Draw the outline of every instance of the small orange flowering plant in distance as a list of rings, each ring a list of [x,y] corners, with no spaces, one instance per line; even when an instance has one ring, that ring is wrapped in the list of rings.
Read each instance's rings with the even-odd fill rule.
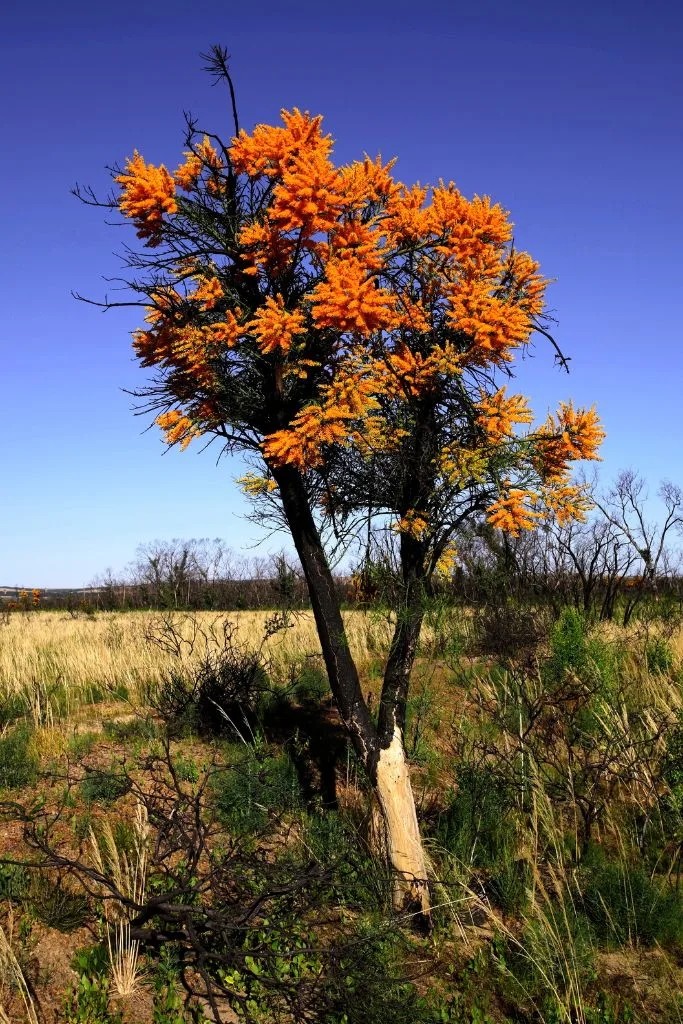
[[[201,131],[189,120],[183,156],[175,170],[147,162],[138,151],[114,175],[117,194],[112,204],[132,223],[143,246],[128,259],[135,273],[133,304],[144,306],[144,325],[133,334],[134,353],[155,377],[141,393],[170,444],[187,445],[195,438],[218,439],[228,452],[246,452],[256,464],[242,482],[252,500],[279,504],[307,579],[334,698],[373,782],[387,822],[394,822],[384,781],[385,767],[401,744],[409,680],[424,612],[424,597],[431,574],[451,571],[457,557],[454,539],[465,522],[477,514],[513,534],[533,528],[546,517],[582,518],[587,500],[570,476],[573,462],[597,458],[603,434],[595,411],[566,404],[536,428],[524,396],[507,392],[515,357],[538,330],[549,337],[543,316],[546,281],[531,256],[514,248],[509,213],[487,197],[466,198],[451,181],[429,187],[404,185],[394,174],[394,162],[367,157],[338,166],[321,118],[299,110],[282,111],[281,123],[240,130],[225,50],[213,48],[209,67],[230,85],[234,126],[230,139]],[[386,670],[377,725],[366,707],[346,638],[319,527],[327,517],[344,526],[364,515],[392,524],[404,592]],[[414,809],[406,815],[411,836],[394,836],[389,845],[395,870],[412,877],[424,909],[428,903]]]

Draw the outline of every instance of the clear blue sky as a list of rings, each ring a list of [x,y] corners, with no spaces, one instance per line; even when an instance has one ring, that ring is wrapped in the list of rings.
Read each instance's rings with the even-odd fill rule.
[[[103,314],[70,298],[70,289],[99,298],[106,288],[100,276],[117,274],[115,251],[130,234],[104,225],[99,211],[83,208],[68,192],[76,180],[106,190],[106,166],[139,148],[148,160],[175,165],[180,153],[183,109],[201,115],[202,124],[230,134],[227,99],[202,72],[198,54],[219,41],[230,49],[243,125],[275,120],[281,107],[297,106],[323,113],[340,161],[367,153],[399,157],[397,173],[405,182],[453,179],[465,193],[488,193],[512,211],[518,245],[528,249],[554,279],[548,298],[558,317],[557,339],[572,358],[570,378],[556,370],[545,342],[519,368],[519,389],[531,394],[539,418],[563,396],[598,406],[608,431],[601,474],[607,479],[623,466],[637,467],[654,486],[664,476],[683,484],[681,298],[683,215],[680,195],[683,160],[683,12],[667,2],[441,2],[259,2],[144,0],[134,4],[6,0],[3,10],[0,73],[3,100],[2,167],[3,298],[0,325],[1,472],[0,477],[0,585],[73,586],[85,584],[106,567],[122,568],[140,543],[154,538],[221,536],[236,549],[257,538],[233,482],[240,465],[190,451],[164,453],[159,434],[130,413],[131,400],[119,389],[143,384],[143,373],[132,360],[128,334],[135,325],[134,310]]]

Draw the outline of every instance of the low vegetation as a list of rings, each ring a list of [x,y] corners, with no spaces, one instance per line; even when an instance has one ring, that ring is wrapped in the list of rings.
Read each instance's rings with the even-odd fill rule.
[[[2,801],[0,998],[5,1019],[86,1024],[180,1024],[193,1021],[454,1022],[585,1022],[589,1024],[680,1020],[683,1009],[683,688],[683,632],[669,621],[641,617],[626,628],[592,622],[574,608],[543,616],[544,631],[524,648],[490,653],[491,622],[453,608],[434,607],[427,618],[407,720],[406,743],[431,873],[433,931],[422,935],[392,904],[390,875],[376,855],[371,788],[326,695],[321,658],[308,614],[173,615],[104,613],[85,619],[32,609],[14,612],[0,634],[4,723],[0,744]],[[391,613],[380,609],[347,612],[347,624],[371,708],[381,682],[376,669],[391,631]],[[502,636],[505,608],[495,617]]]

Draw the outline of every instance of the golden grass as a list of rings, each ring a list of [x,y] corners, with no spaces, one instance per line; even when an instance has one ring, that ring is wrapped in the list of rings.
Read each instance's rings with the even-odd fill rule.
[[[19,695],[25,699],[37,725],[49,727],[53,720],[54,689],[59,688],[68,707],[61,709],[68,714],[79,704],[91,700],[94,687],[102,690],[125,686],[131,699],[135,699],[145,685],[158,681],[175,659],[148,641],[146,634],[161,617],[155,612],[102,612],[94,618],[73,618],[60,612],[39,611],[14,614],[8,623],[0,626],[0,696]],[[312,613],[304,612],[293,617],[292,625],[268,639],[264,652],[275,677],[285,677],[289,666],[322,657]],[[344,615],[352,652],[361,665],[387,649],[391,630],[386,618],[351,610]],[[238,626],[238,642],[257,648],[261,641],[270,612],[246,611],[220,614],[208,612],[198,613],[196,617],[204,630],[226,617]],[[188,631],[188,619],[179,613],[175,618],[184,630]]]

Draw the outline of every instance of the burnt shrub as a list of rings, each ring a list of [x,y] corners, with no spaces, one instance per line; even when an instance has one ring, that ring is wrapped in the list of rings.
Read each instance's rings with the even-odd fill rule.
[[[201,642],[200,655],[196,660],[180,659],[160,682],[148,688],[147,699],[173,736],[194,733],[205,736],[250,736],[272,689],[262,654],[262,646],[254,650],[237,640],[236,629],[230,622],[224,622],[221,629],[200,633]],[[175,654],[192,653],[196,650],[198,626],[194,622],[195,634],[191,640],[185,640],[174,624],[167,625],[163,643],[153,638],[162,648]]]

